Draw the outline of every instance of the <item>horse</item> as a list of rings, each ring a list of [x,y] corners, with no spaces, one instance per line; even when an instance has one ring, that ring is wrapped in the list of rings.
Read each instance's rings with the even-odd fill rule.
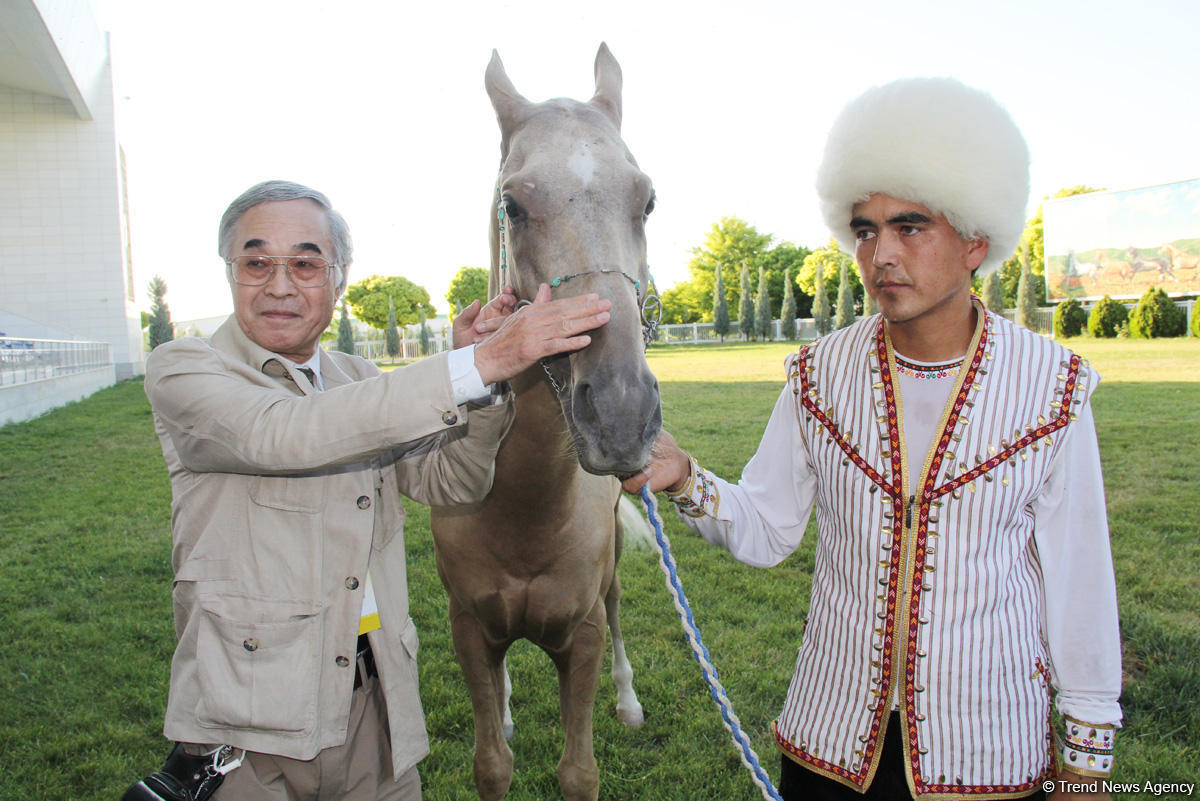
[[[564,801],[595,801],[600,779],[592,745],[593,706],[604,654],[606,623],[613,639],[612,675],[618,689],[617,716],[631,726],[643,721],[618,623],[620,584],[616,571],[624,537],[617,513],[621,492],[617,477],[634,473],[647,463],[662,422],[658,386],[643,355],[653,332],[645,228],[654,200],[653,186],[620,138],[622,70],[604,43],[595,57],[595,95],[587,102],[561,98],[534,104],[518,93],[494,50],[484,79],[501,131],[501,164],[492,195],[490,295],[509,284],[523,301],[534,298],[540,283],[550,284],[555,298],[595,291],[612,302],[610,322],[592,333],[589,347],[545,361],[510,382],[515,398],[515,417],[498,450],[491,494],[474,506],[431,510],[437,569],[447,591],[454,647],[472,703],[475,733],[474,780],[482,801],[503,798],[511,783],[513,766],[506,652],[517,639],[529,639],[548,655],[557,668],[564,747],[556,772]]]
[[[1185,271],[1193,271],[1196,275],[1192,277],[1200,276],[1200,255],[1186,253],[1168,242],[1162,246],[1161,250],[1166,251],[1168,260],[1170,260],[1173,270]]]
[[[1132,266],[1132,275],[1144,272],[1158,271],[1160,280],[1165,280],[1169,276],[1172,280],[1177,280],[1172,272],[1170,258],[1159,256],[1145,259],[1138,248],[1131,246],[1126,249]]]

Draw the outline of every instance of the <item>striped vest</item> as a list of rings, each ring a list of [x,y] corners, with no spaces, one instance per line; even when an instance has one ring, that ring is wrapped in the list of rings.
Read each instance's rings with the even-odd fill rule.
[[[861,789],[874,776],[890,711],[898,701],[909,785],[924,798],[1027,795],[1052,769],[1049,662],[1042,627],[1044,616],[1041,574],[1030,506],[1046,480],[1063,432],[1088,394],[1087,368],[1078,355],[980,308],[980,321],[930,454],[910,460],[924,467],[906,494],[903,414],[894,357],[878,315],[804,346],[788,363],[797,416],[818,481],[816,505],[819,532],[808,620],[784,708],[774,726],[778,745],[791,758],[828,777]]]

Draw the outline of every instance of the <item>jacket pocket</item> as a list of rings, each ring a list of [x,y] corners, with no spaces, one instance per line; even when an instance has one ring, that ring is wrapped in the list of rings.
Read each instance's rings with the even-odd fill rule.
[[[320,511],[324,504],[325,485],[328,479],[326,476],[289,477],[286,476],[251,476],[249,483],[249,497],[259,506],[292,512],[315,513]]]
[[[201,726],[297,733],[311,732],[316,718],[319,644],[317,640],[319,615],[313,614],[296,615],[287,620],[249,623],[225,617],[207,607],[199,611],[196,654],[199,691],[197,718]]]

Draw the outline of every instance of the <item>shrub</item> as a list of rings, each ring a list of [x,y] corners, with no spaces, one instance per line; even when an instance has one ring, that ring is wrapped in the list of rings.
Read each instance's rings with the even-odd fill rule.
[[[1129,318],[1130,333],[1133,337],[1140,338],[1174,337],[1184,335],[1187,329],[1186,314],[1169,297],[1163,289],[1151,287],[1139,300]]]
[[[1071,298],[1059,304],[1055,309],[1053,316],[1053,331],[1056,338],[1080,336],[1088,320],[1088,316],[1077,299]]]
[[[1192,307],[1192,317],[1190,325],[1192,336],[1200,338],[1200,300],[1197,300]]]
[[[1119,327],[1128,320],[1128,313],[1124,306],[1106,294],[1092,309],[1088,317],[1087,328],[1090,335],[1094,337],[1112,338],[1117,336]]]

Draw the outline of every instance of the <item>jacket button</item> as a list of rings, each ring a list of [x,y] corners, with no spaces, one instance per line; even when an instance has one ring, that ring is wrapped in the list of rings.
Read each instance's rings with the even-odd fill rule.
[[[346,589],[351,590],[356,590],[359,586],[359,580],[355,577],[352,576],[345,579],[345,585]]]
[[[259,644],[256,638],[249,638],[243,641],[243,646],[247,651],[252,652],[258,649]]]
[[[343,656],[339,656],[334,660],[338,667],[344,668],[350,665],[350,661],[347,657]]]
[[[442,415],[442,420],[445,425],[450,426],[457,424],[457,416],[454,412],[448,411]]]
[[[369,497],[364,495],[358,497],[357,501],[357,505],[359,509],[365,510],[369,508],[371,504],[371,501]]]

